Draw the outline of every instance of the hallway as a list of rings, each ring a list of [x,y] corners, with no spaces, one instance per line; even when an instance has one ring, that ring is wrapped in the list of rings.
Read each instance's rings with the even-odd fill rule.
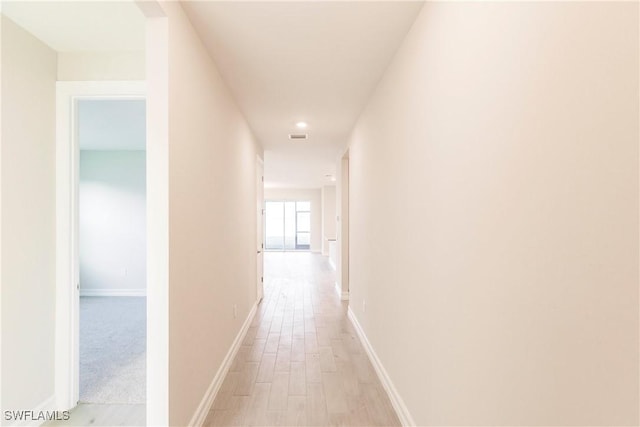
[[[347,302],[340,302],[334,287],[335,275],[326,257],[308,252],[299,253],[267,252],[265,256],[265,296],[251,326],[205,422],[205,426],[284,425],[292,426],[305,425],[400,425],[391,404],[374,371],[347,315]]]
[[[1,425],[49,425],[248,426],[304,425],[503,426],[640,426],[640,1],[246,1],[184,0],[24,1],[0,0],[0,125],[0,401]],[[132,315],[112,306],[92,311],[101,333],[88,333],[80,299],[91,296],[146,299]],[[86,106],[108,102],[112,106],[94,114],[95,124],[85,129]],[[97,199],[121,201],[122,210],[109,210]],[[123,124],[114,126],[107,116],[111,108]],[[115,343],[129,342],[117,357]],[[134,167],[121,169],[118,158]],[[127,385],[116,375],[125,371]],[[135,385],[136,395],[123,397]]]

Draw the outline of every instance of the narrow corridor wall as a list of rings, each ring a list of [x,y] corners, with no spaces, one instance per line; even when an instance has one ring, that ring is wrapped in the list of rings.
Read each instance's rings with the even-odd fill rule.
[[[329,243],[328,239],[336,239],[336,188],[335,184],[330,186],[323,186],[321,190],[322,208],[322,255],[329,256]]]
[[[55,265],[55,111],[56,53],[43,43],[3,15],[1,41],[2,81],[1,176],[2,220],[1,224],[2,282],[2,329],[1,386],[3,390],[1,406],[3,410],[30,410],[50,402],[54,392]],[[2,424],[16,424],[5,419],[3,411]]]
[[[336,238],[337,259],[336,272],[336,287],[342,299],[348,299],[349,295],[349,271],[350,265],[349,252],[349,185],[349,162],[348,151],[339,156],[336,168]]]
[[[211,58],[178,2],[161,2],[168,20],[168,35],[169,223],[169,424],[179,426],[189,425],[230,348],[256,301],[256,156],[263,153]],[[237,318],[233,315],[237,305]]]
[[[638,357],[638,196],[638,4],[602,2],[427,2],[359,119],[350,142],[350,305],[416,425],[639,425]]]

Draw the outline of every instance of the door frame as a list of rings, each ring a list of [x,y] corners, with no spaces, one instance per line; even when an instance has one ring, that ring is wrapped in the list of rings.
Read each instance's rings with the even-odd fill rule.
[[[264,294],[264,234],[265,220],[264,189],[264,161],[258,156],[256,156],[256,222],[257,226],[256,235],[257,261],[257,266],[256,270],[257,276],[256,300],[258,304],[262,301]]]
[[[55,375],[56,407],[61,410],[71,409],[77,405],[79,398],[79,252],[78,248],[79,220],[78,190],[79,186],[79,158],[80,152],[77,131],[77,104],[79,100],[107,100],[146,99],[146,83],[142,81],[84,81],[82,82],[57,82],[56,89],[56,257],[56,330]]]
[[[349,202],[350,198],[349,167],[349,149],[347,149],[339,158],[337,166],[337,184],[336,188],[337,202],[336,230],[337,244],[336,289],[341,300],[349,300],[349,267],[350,263],[349,250]]]

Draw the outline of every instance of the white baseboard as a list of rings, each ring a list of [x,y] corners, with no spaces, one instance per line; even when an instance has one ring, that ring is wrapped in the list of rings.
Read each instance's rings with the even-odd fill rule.
[[[257,303],[255,303],[248,315],[242,327],[225,357],[221,365],[208,388],[203,398],[197,408],[188,425],[192,427],[199,427],[203,425],[208,414],[227,374],[240,347],[257,311]]]
[[[393,407],[397,414],[400,421],[403,426],[414,426],[416,425],[410,413],[403,400],[397,391],[380,360],[377,356],[366,335],[350,306],[348,309],[348,316],[351,321],[380,380],[391,401]]]
[[[80,296],[146,296],[146,289],[84,289],[80,288]]]
[[[338,282],[335,282],[335,288],[337,293],[341,300],[345,301],[349,300],[349,293],[348,291],[342,292],[341,288]]]

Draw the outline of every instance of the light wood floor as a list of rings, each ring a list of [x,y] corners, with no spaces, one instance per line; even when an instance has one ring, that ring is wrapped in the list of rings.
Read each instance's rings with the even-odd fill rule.
[[[325,426],[394,426],[401,425],[347,316],[347,303],[340,301],[334,287],[335,276],[325,257],[310,253],[273,253],[265,253],[265,297],[205,422],[205,426]]]

